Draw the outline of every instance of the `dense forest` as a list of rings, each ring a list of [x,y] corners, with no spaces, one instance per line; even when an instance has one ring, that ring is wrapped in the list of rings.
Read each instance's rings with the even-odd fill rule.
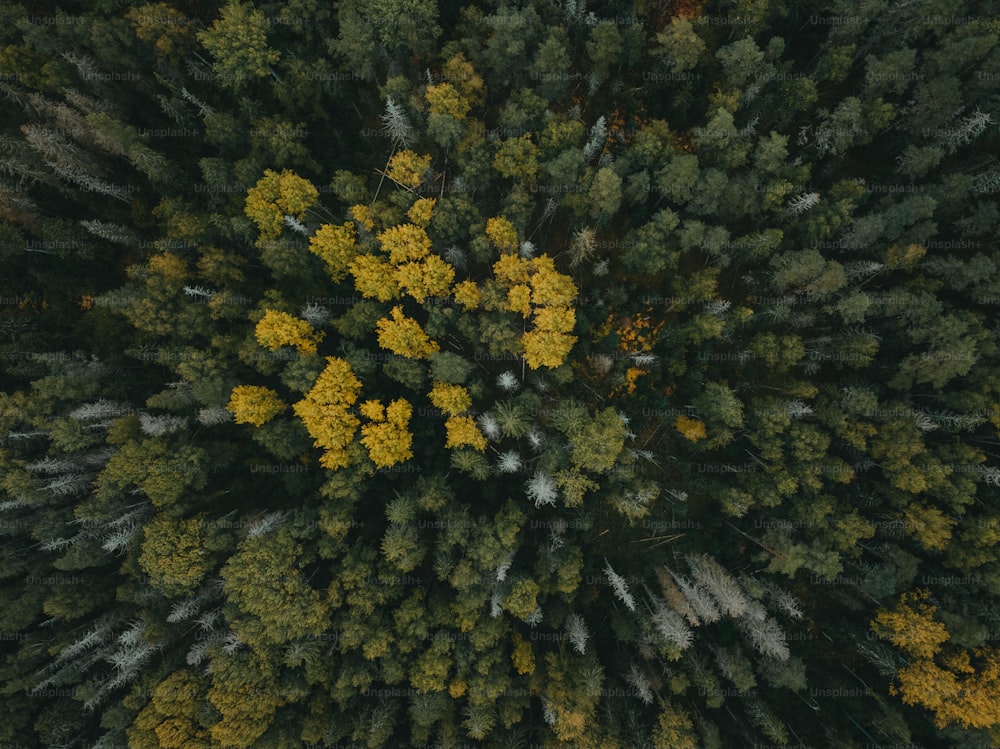
[[[680,749],[738,747],[989,747],[1000,743],[1000,21],[987,0],[612,0],[519,0],[464,4],[414,0],[220,0],[15,2],[0,4],[0,748],[315,747]]]

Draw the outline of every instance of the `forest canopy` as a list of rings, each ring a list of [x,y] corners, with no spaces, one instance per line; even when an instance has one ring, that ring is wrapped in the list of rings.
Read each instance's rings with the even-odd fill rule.
[[[0,705],[0,746],[116,748],[471,747],[685,748],[926,746],[964,748],[1000,744],[1000,150],[1000,21],[991,2],[856,2],[530,1],[463,5],[416,0],[224,0],[0,2]]]

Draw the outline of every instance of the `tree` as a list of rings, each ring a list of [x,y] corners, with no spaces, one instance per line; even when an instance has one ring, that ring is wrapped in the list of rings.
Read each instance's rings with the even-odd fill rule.
[[[618,209],[622,198],[622,179],[611,167],[603,167],[598,170],[590,187],[589,196],[591,204],[591,214],[599,225],[607,224]]]
[[[299,221],[303,220],[306,212],[318,201],[318,190],[307,180],[286,169],[279,174],[267,168],[259,181],[248,192],[245,204],[245,213],[259,227],[261,239],[272,239],[278,236],[285,225],[285,217],[289,215]]]
[[[471,408],[472,402],[467,389],[459,385],[442,382],[435,382],[429,396],[433,405],[451,416],[458,416]]]
[[[468,446],[480,452],[484,451],[488,443],[486,439],[479,430],[474,419],[470,416],[456,416],[452,415],[446,420],[445,425],[447,433],[445,447],[451,449]]]
[[[386,468],[412,458],[412,435],[408,430],[409,420],[412,414],[412,406],[404,399],[397,399],[384,408],[380,401],[367,401],[360,406],[360,412],[371,422],[361,427],[362,436],[361,442],[368,449],[371,460],[380,468]]]
[[[213,560],[206,547],[210,541],[205,532],[204,517],[197,517],[180,521],[160,514],[143,528],[144,539],[138,563],[149,576],[152,585],[171,597],[190,595],[195,591],[213,565]]]
[[[241,641],[260,645],[285,643],[323,632],[327,628],[328,608],[317,591],[309,587],[303,574],[296,562],[302,554],[302,548],[292,537],[288,529],[281,528],[274,532],[242,541],[237,551],[222,568],[221,572],[228,601],[241,613],[253,618],[245,618],[237,613],[233,625]]]
[[[694,30],[690,20],[683,16],[676,16],[671,19],[670,26],[658,33],[656,39],[661,46],[655,50],[659,56],[669,62],[671,71],[676,74],[680,74],[697,66],[706,50],[707,46]]]
[[[376,325],[380,347],[407,358],[426,359],[434,352],[439,351],[439,346],[425,334],[417,321],[407,317],[402,312],[402,307],[396,305],[391,312],[392,319],[383,318],[378,321]]]
[[[352,0],[338,6],[339,35],[330,45],[331,49],[347,62],[354,74],[366,80],[375,76],[377,62],[403,59],[408,51],[419,56],[429,53],[441,30],[437,23],[437,6],[428,0]]]
[[[413,190],[420,186],[430,168],[432,158],[428,155],[420,155],[410,150],[403,150],[397,152],[390,158],[386,174],[392,181],[407,189]]]
[[[360,421],[347,410],[356,402],[361,389],[361,382],[355,377],[350,365],[346,360],[326,356],[327,365],[303,400],[293,404],[293,410],[302,421],[317,447],[322,447],[325,451],[320,461],[323,466],[332,470],[348,466],[351,460],[346,448],[351,444]]]
[[[346,276],[352,262],[357,254],[356,245],[356,232],[352,223],[348,222],[341,225],[323,224],[309,240],[309,250],[322,259],[326,264],[327,269],[333,281],[339,282]]]
[[[212,24],[210,28],[198,33],[198,39],[214,57],[213,69],[222,85],[236,89],[242,89],[251,79],[265,77],[280,57],[280,53],[270,48],[267,41],[267,20],[262,12],[237,0],[230,0],[222,7],[220,16]]]
[[[242,385],[234,388],[226,410],[233,414],[236,423],[244,423],[259,427],[284,411],[287,407],[276,392],[268,388],[260,386]]]
[[[315,330],[309,323],[284,312],[269,309],[256,325],[255,332],[256,340],[263,346],[273,351],[284,346],[293,346],[301,355],[316,353],[317,344],[323,339],[323,332]]]

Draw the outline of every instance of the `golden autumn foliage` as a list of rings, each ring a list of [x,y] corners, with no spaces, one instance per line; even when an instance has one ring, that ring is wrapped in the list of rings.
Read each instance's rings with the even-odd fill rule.
[[[431,248],[431,240],[423,228],[414,224],[402,224],[380,232],[377,236],[383,250],[389,253],[390,262],[395,265],[410,261],[420,260],[428,254]]]
[[[312,183],[285,168],[280,174],[270,170],[266,170],[263,177],[248,191],[244,210],[246,215],[258,226],[262,239],[275,238],[280,234],[284,225],[284,216],[289,215],[299,220],[303,219],[307,210],[317,203],[318,192]]]
[[[234,416],[235,422],[239,424],[250,424],[254,426],[260,426],[284,411],[286,406],[277,393],[269,388],[260,386],[243,385],[235,387],[232,391],[227,408]]]
[[[466,388],[461,386],[442,382],[435,382],[429,396],[431,401],[434,406],[452,416],[458,415],[468,410],[472,406],[471,398]]]
[[[380,468],[389,467],[413,457],[412,448],[412,435],[408,430],[409,421],[412,415],[412,407],[405,399],[398,399],[391,402],[383,411],[381,402],[368,400],[362,407],[362,415],[372,420],[361,428],[362,436],[361,442],[368,450],[370,459]]]
[[[370,207],[363,204],[359,204],[350,207],[350,213],[355,222],[359,224],[367,231],[371,231],[375,225],[374,218]]]
[[[383,302],[397,299],[401,292],[392,265],[373,255],[358,255],[350,263],[350,272],[354,277],[356,290],[366,298],[373,298]]]
[[[517,231],[509,220],[503,217],[494,217],[488,219],[486,223],[486,234],[490,241],[503,252],[512,252],[517,249],[518,245]]]
[[[355,376],[348,362],[334,357],[326,357],[327,365],[303,400],[294,404],[293,409],[302,421],[317,447],[325,448],[325,452],[319,461],[323,466],[332,469],[344,467],[349,464],[346,450],[352,441],[360,421],[347,410],[357,401],[362,384]]]
[[[926,589],[903,594],[894,610],[881,609],[871,623],[871,630],[907,653],[907,664],[897,671],[895,686],[890,687],[890,693],[901,697],[905,704],[921,706],[934,712],[934,723],[940,728],[956,724],[966,728],[989,728],[1000,724],[1000,651],[990,647],[941,651],[950,636],[943,623],[933,618],[938,608],[926,602],[930,594]]]
[[[454,268],[442,259],[436,255],[429,255],[418,262],[410,262],[397,266],[395,273],[395,279],[399,287],[418,302],[423,303],[428,296],[437,297],[449,296],[451,284],[454,279]]]
[[[494,276],[500,281],[509,284],[527,283],[529,274],[529,263],[516,254],[508,253],[502,255],[493,265]]]
[[[272,351],[284,346],[292,346],[301,354],[310,354],[316,352],[317,346],[323,337],[323,333],[312,328],[309,323],[284,312],[268,309],[264,316],[257,324],[255,330],[255,337],[259,344]]]
[[[407,212],[408,217],[412,223],[420,227],[426,228],[430,222],[433,213],[433,209],[437,201],[435,198],[421,198],[414,202],[414,203]]]
[[[353,224],[349,222],[340,225],[323,224],[309,240],[309,250],[323,260],[332,279],[336,282],[343,280],[356,254],[356,234]]]
[[[536,664],[533,651],[530,642],[524,640],[520,633],[514,633],[513,638],[514,646],[511,655],[511,660],[518,674],[527,675],[534,673]]]
[[[463,120],[467,115],[471,107],[467,99],[453,86],[449,82],[428,86],[425,96],[429,106],[430,114],[441,114],[450,116],[458,120]]]
[[[455,284],[453,291],[454,298],[456,303],[461,305],[465,311],[470,311],[478,308],[481,300],[481,296],[478,285],[474,281],[467,280]]]
[[[442,79],[448,81],[465,97],[471,101],[481,98],[481,94],[484,84],[483,80],[475,70],[474,66],[461,54],[456,54],[447,60],[442,69]]]
[[[978,648],[971,650],[976,662],[974,667],[968,654],[963,652],[949,659],[950,663],[940,666],[932,659],[919,659],[901,668],[897,674],[898,687],[891,687],[890,692],[901,696],[903,703],[922,706],[934,712],[934,723],[940,728],[952,725],[979,729],[995,727],[1000,723],[1000,651],[994,648]]]
[[[932,658],[940,649],[941,644],[949,639],[949,635],[944,625],[933,618],[937,608],[925,602],[930,593],[924,589],[915,592],[903,594],[895,611],[880,610],[871,625],[872,631],[880,636],[885,637],[896,646],[906,651],[913,657]]]
[[[481,452],[485,450],[488,443],[485,437],[479,430],[472,416],[450,416],[445,423],[447,434],[445,448],[454,448],[468,446]]]
[[[521,340],[527,365],[533,369],[544,367],[557,368],[563,363],[577,340],[571,333],[576,321],[575,310],[570,306],[577,295],[577,290],[571,278],[557,271],[551,258],[545,255],[529,260],[510,254],[503,254],[493,267],[495,279],[508,286],[504,308],[532,319],[532,328],[523,334]]]
[[[690,418],[682,414],[677,417],[675,423],[675,427],[680,434],[686,439],[692,442],[696,442],[701,439],[704,439],[707,435],[704,423],[699,420]]]
[[[507,297],[507,309],[511,311],[520,313],[522,316],[527,317],[531,314],[531,291],[528,285],[523,283],[514,285],[508,290]]]
[[[406,317],[402,312],[402,307],[397,306],[392,309],[392,319],[382,318],[376,324],[378,335],[379,344],[382,348],[407,358],[420,359],[426,359],[434,352],[439,350],[438,344],[429,338],[416,320]]]
[[[537,329],[526,332],[522,337],[525,360],[530,369],[537,369],[544,366],[552,368],[560,366],[565,360],[576,341],[576,337],[556,332]]]
[[[430,168],[431,160],[430,155],[419,155],[411,150],[402,150],[395,153],[388,163],[387,176],[399,185],[413,189],[419,186]]]
[[[572,304],[576,297],[578,292],[570,276],[558,272],[555,268],[553,259],[546,254],[532,259],[530,264],[532,297],[531,301],[534,306],[560,307],[566,307]]]
[[[186,263],[178,256],[170,252],[166,252],[149,257],[148,266],[150,272],[160,276],[169,288],[178,289],[183,285],[188,278],[189,274]]]

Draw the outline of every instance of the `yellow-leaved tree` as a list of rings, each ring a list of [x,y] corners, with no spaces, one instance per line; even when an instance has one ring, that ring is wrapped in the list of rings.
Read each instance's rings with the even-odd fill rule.
[[[451,416],[445,421],[446,433],[446,448],[454,448],[468,446],[481,452],[486,450],[487,440],[478,428],[472,416],[464,416]]]
[[[434,207],[437,201],[435,198],[421,198],[414,202],[407,213],[408,218],[417,226],[425,228],[429,225],[432,215]]]
[[[360,421],[348,410],[357,400],[362,386],[347,361],[333,357],[326,357],[327,365],[303,400],[294,404],[293,409],[302,421],[317,446],[326,450],[319,461],[325,468],[336,469],[350,465],[347,450],[353,439]]]
[[[433,387],[429,395],[432,404],[451,416],[459,415],[471,408],[471,398],[467,389],[459,385],[440,382],[434,382]]]
[[[270,170],[266,170],[263,177],[248,191],[244,210],[246,215],[257,224],[262,239],[272,239],[279,235],[285,223],[284,217],[288,215],[300,221],[304,219],[306,211],[317,203],[318,192],[312,183],[285,168],[280,174]]]
[[[419,155],[411,150],[402,150],[395,153],[388,163],[387,176],[401,186],[411,189],[417,188],[430,168],[431,160],[430,155]]]
[[[360,409],[363,416],[372,420],[361,428],[362,434],[362,443],[368,450],[369,456],[378,468],[386,468],[412,458],[412,435],[408,429],[409,421],[412,414],[412,406],[405,399],[397,399],[384,408],[380,401],[367,401]]]
[[[356,232],[353,223],[347,222],[341,225],[323,224],[309,240],[309,249],[326,263],[327,269],[332,279],[336,282],[341,281],[346,275],[352,261],[357,253],[356,246]]]
[[[300,354],[308,354],[315,353],[318,343],[322,340],[324,333],[317,331],[306,321],[295,317],[287,313],[275,310],[267,310],[264,316],[257,324],[255,330],[255,336],[258,343],[272,351],[283,346],[292,346],[297,349]]]
[[[355,257],[351,262],[349,268],[355,280],[355,287],[363,297],[376,299],[383,302],[397,299],[400,295],[401,291],[392,265],[376,256],[363,254]]]
[[[395,306],[391,312],[392,319],[382,318],[376,324],[379,344],[382,348],[407,358],[420,359],[426,359],[434,352],[439,350],[438,344],[429,338],[416,320],[407,317],[403,314],[401,306]]]
[[[402,224],[388,229],[378,234],[377,237],[383,250],[389,253],[391,263],[395,265],[409,261],[420,260],[430,252],[431,246],[431,240],[423,228],[414,224]]]
[[[453,291],[454,298],[456,303],[461,305],[465,311],[470,311],[478,308],[481,300],[481,294],[477,285],[474,281],[466,280],[455,284]]]
[[[408,262],[396,267],[395,278],[398,286],[419,303],[423,303],[428,296],[437,297],[443,297],[450,294],[451,284],[454,279],[454,268],[442,259],[436,255],[429,255],[418,262]]]
[[[552,258],[545,255],[529,260],[509,252],[501,256],[493,265],[495,279],[507,288],[505,308],[531,319],[532,327],[521,336],[526,364],[531,368],[558,367],[563,363],[577,340],[571,333],[576,321],[575,310],[571,305],[577,294],[577,289],[571,278],[557,271]],[[500,244],[496,238],[505,232],[504,219],[490,219],[497,222],[491,229],[488,221],[487,232],[495,244]]]
[[[489,240],[503,252],[512,252],[517,249],[518,245],[517,231],[511,222],[506,217],[494,217],[487,220],[485,231]]]
[[[227,408],[233,415],[236,423],[260,426],[284,411],[287,406],[280,398],[276,392],[267,387],[247,385],[243,385],[233,388]]]
[[[897,684],[890,687],[890,694],[899,694],[905,704],[925,707],[933,712],[935,724],[940,728],[957,724],[967,728],[984,729],[1000,725],[1000,651],[992,647],[974,648],[968,651],[958,648],[942,649],[950,636],[944,624],[935,618],[937,607],[927,602],[930,594],[925,589],[903,594],[894,610],[880,609],[871,625],[873,631],[907,653],[907,665],[899,669],[896,676]]]

